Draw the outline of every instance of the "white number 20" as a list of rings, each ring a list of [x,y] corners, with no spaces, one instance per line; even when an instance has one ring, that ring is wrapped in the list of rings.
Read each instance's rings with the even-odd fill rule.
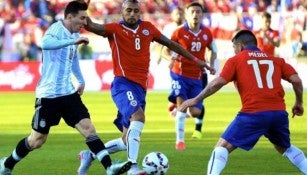
[[[268,70],[266,74],[266,82],[269,89],[273,89],[273,83],[272,78],[274,70],[274,68],[273,61],[269,60],[261,60],[260,59],[259,64],[257,60],[248,60],[247,63],[252,65],[253,67],[254,73],[256,78],[257,84],[259,88],[263,88],[263,81],[261,77],[259,66],[264,65],[268,65]]]

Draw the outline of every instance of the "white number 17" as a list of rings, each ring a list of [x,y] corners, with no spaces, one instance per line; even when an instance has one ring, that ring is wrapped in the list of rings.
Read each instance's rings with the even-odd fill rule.
[[[248,60],[247,63],[252,65],[253,67],[254,72],[258,87],[261,88],[263,88],[263,82],[262,80],[260,71],[259,66],[264,65],[268,65],[268,69],[266,73],[266,82],[269,89],[273,89],[273,83],[272,78],[274,70],[273,60],[261,60],[260,59],[259,64],[257,60]]]

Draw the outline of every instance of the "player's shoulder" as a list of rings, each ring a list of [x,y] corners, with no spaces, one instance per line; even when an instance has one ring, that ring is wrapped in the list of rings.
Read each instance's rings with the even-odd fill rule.
[[[140,26],[147,26],[154,27],[154,24],[152,22],[143,20],[140,20],[139,23]]]

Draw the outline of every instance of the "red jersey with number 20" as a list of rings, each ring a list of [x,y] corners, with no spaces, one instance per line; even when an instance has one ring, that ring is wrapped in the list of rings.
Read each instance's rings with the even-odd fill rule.
[[[242,106],[241,112],[253,113],[255,112],[277,110],[285,110],[284,91],[281,83],[281,79],[287,80],[290,76],[297,73],[292,66],[288,64],[281,58],[274,57],[271,55],[269,55],[255,47],[246,47],[245,49],[233,57],[227,60],[220,75],[220,76],[224,78],[227,82],[234,81],[235,84],[239,92],[241,98]]]
[[[108,38],[112,53],[113,67],[113,71],[115,76],[124,77],[142,86],[146,91],[149,71],[150,55],[150,45],[152,41],[159,39],[162,35],[160,31],[154,26],[149,22],[140,20],[138,27],[134,30],[127,27],[122,24],[122,22],[105,24],[106,32],[106,37]]]
[[[213,39],[212,36],[211,31],[207,28],[203,26],[201,26],[200,30],[196,33],[192,32],[189,28],[187,24],[184,24],[184,25],[176,29],[172,35],[171,39],[176,42],[180,44],[183,48],[187,50],[192,54],[199,59],[204,60],[205,60],[205,54],[206,48],[210,45],[211,45]],[[179,59],[175,61],[172,71],[173,72],[184,77],[196,79],[200,79],[202,75],[202,70],[196,65],[195,61],[179,56]]]

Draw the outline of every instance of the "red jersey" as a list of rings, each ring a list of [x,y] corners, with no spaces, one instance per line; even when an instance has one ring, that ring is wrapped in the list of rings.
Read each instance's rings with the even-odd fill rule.
[[[139,84],[145,89],[147,89],[147,83],[149,71],[150,55],[150,46],[151,42],[155,40],[160,39],[162,35],[160,31],[154,26],[150,22],[144,21],[139,21],[138,27],[134,30],[127,27],[122,24],[122,22],[118,23],[113,23],[105,24],[106,32],[106,37],[108,38],[112,53],[113,67],[113,71],[115,76],[126,77],[127,79]]]
[[[285,110],[284,91],[281,83],[281,79],[287,80],[290,76],[297,73],[292,66],[286,63],[283,58],[274,57],[271,55],[269,55],[255,47],[246,47],[244,50],[233,57],[227,60],[220,75],[220,76],[224,78],[227,82],[234,81],[235,84],[239,92],[241,98],[242,106],[241,112],[245,112],[250,113],[263,111],[276,110]]]
[[[196,33],[192,32],[189,28],[187,24],[184,24],[184,25],[176,29],[172,35],[171,39],[176,42],[180,44],[183,48],[187,50],[192,54],[199,59],[204,60],[205,60],[205,56],[206,46],[207,48],[211,44],[213,39],[211,31],[208,28],[201,26],[200,31]],[[182,76],[195,79],[200,79],[202,74],[202,70],[194,63],[196,62],[186,58],[181,57],[183,56],[179,56],[178,60],[176,60],[172,69],[173,72]]]
[[[258,47],[263,51],[268,54],[273,55],[275,54],[275,46],[270,42],[269,42],[267,38],[259,36],[261,35],[259,34],[263,31],[261,30],[259,30],[255,32],[254,33],[257,39]],[[279,34],[280,33],[276,30],[270,29],[265,33],[269,36],[270,39],[275,40],[275,39],[280,37]]]

